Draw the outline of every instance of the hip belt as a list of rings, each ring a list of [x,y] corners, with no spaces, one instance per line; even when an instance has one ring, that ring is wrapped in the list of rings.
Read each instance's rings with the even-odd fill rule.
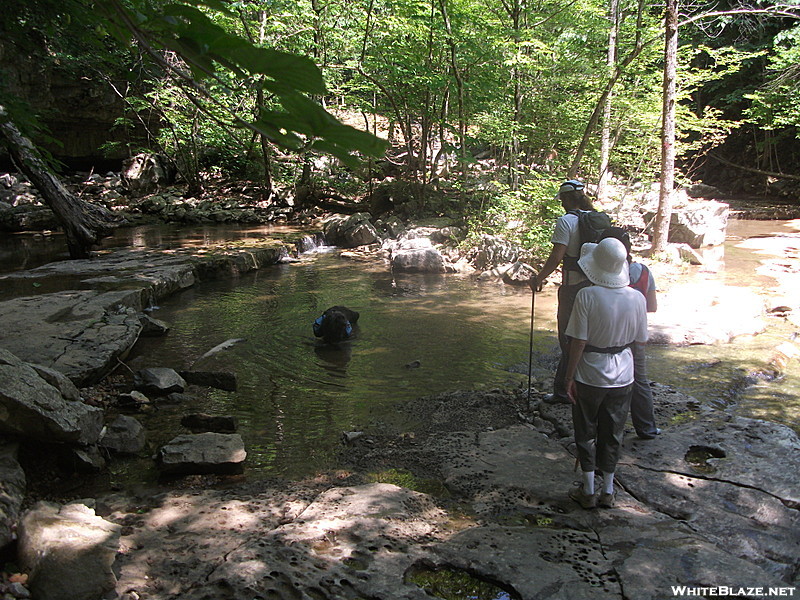
[[[598,347],[587,344],[584,349],[585,352],[592,352],[606,354],[617,354],[632,346],[635,342],[630,342],[630,343],[620,346],[602,347]]]

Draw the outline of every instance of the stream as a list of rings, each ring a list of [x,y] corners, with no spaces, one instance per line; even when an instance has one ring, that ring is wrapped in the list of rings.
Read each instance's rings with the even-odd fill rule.
[[[179,423],[184,414],[198,412],[236,416],[248,453],[248,476],[298,478],[336,467],[335,457],[343,433],[381,426],[393,431],[414,431],[414,422],[395,409],[409,399],[450,391],[525,385],[527,380],[531,292],[498,283],[481,283],[465,275],[393,275],[381,259],[366,260],[343,257],[337,249],[324,248],[302,255],[299,262],[274,266],[235,278],[201,283],[166,300],[150,314],[172,326],[167,337],[141,339],[128,358],[128,368],[160,367],[236,372],[237,392],[214,390],[188,404],[158,404],[155,410],[136,415],[145,425],[153,448],[186,431]],[[741,384],[747,374],[764,368],[778,344],[792,339],[796,329],[786,318],[767,316],[768,328],[764,334],[737,338],[734,343],[683,347],[648,345],[650,378],[695,396],[700,401],[744,415],[778,421],[800,430],[800,381],[795,361],[780,379]],[[766,290],[778,287],[775,278],[757,272],[764,258],[770,258],[770,241],[786,232],[798,236],[796,221],[731,221],[717,269],[691,268],[685,276]],[[288,228],[209,227],[186,229],[150,226],[120,231],[103,246],[169,247],[297,233]],[[536,297],[533,370],[534,383],[547,393],[556,360],[555,318],[555,285]],[[63,252],[61,236],[18,236],[0,245],[0,267],[5,271],[36,266],[53,259],[52,252]],[[310,325],[327,307],[339,304],[361,312],[355,338],[338,349],[318,346]],[[109,484],[124,485],[158,477],[149,459],[115,460]],[[220,343],[235,338],[243,340],[201,361],[201,356]]]

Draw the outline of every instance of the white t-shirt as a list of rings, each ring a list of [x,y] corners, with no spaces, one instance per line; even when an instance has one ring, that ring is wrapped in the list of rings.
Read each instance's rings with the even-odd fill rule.
[[[568,213],[558,218],[555,227],[551,240],[552,244],[561,244],[567,247],[565,256],[577,258],[580,252],[580,238],[578,225],[579,221],[576,215]],[[562,268],[562,285],[574,285],[587,279],[581,272]]]
[[[578,291],[565,335],[588,342],[586,343],[599,348],[623,346],[633,342],[645,343],[648,338],[646,305],[644,295],[629,287],[613,288],[594,285]],[[632,353],[629,347],[621,352],[612,354],[585,351],[578,364],[575,376],[576,381],[589,385],[606,388],[623,387],[633,382],[634,378]]]

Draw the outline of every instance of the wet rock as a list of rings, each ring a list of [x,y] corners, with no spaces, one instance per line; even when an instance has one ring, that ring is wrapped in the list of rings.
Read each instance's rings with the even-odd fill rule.
[[[237,420],[233,416],[211,415],[203,413],[197,413],[184,416],[181,420],[181,425],[189,429],[194,433],[212,432],[215,433],[235,433],[238,428]]]
[[[186,387],[186,381],[173,369],[162,367],[155,367],[138,370],[135,374],[134,381],[136,389],[148,395],[163,396],[173,393],[182,393]]]
[[[47,502],[39,502],[25,514],[20,523],[18,555],[21,567],[29,574],[28,586],[36,600],[95,600],[114,590],[117,580],[112,569],[119,546],[120,527],[97,516],[93,510],[81,504],[71,504],[63,506]]]
[[[209,473],[224,474],[237,474],[243,471],[246,454],[242,437],[237,434],[201,433],[177,436],[159,450],[156,458],[160,469],[163,473],[172,475],[183,474],[205,474]]]
[[[118,396],[117,400],[117,404],[121,409],[138,410],[144,406],[150,404],[150,399],[144,394],[138,391],[134,390],[128,393],[123,393]]]
[[[26,475],[17,461],[18,444],[14,443],[6,443],[0,444],[0,550],[4,548],[15,539],[15,528],[25,494],[26,484]]]
[[[393,252],[391,259],[391,266],[393,271],[408,272],[433,273],[442,273],[446,272],[445,261],[439,250],[430,246],[429,248],[401,249]]]
[[[683,345],[688,344],[711,344],[717,342],[729,342],[739,336],[760,333],[767,326],[762,317],[764,310],[764,299],[753,290],[707,282],[701,282],[674,286],[668,292],[659,295],[659,310],[649,315],[650,343]]]
[[[166,335],[170,331],[170,326],[163,321],[154,318],[145,314],[141,314],[139,317],[139,321],[142,327],[141,331],[141,335],[147,337],[158,337]]]
[[[379,238],[379,233],[371,222],[369,213],[357,213],[349,216],[335,215],[325,220],[323,224],[324,237],[328,243],[345,248],[350,248],[375,243]]]
[[[82,403],[65,399],[59,389],[55,388],[41,377],[34,368],[0,347],[0,424],[0,432],[24,438],[31,438],[47,442],[62,442],[88,444],[97,443],[102,427],[102,411]]]
[[[197,371],[179,371],[178,373],[184,380],[190,384],[214,388],[229,391],[236,391],[237,387],[237,379],[235,373],[229,372]]]
[[[115,452],[123,454],[138,454],[145,448],[146,442],[146,433],[143,427],[139,421],[132,417],[122,415],[118,415],[115,419],[106,426],[105,432],[99,442],[102,447],[107,448]]]

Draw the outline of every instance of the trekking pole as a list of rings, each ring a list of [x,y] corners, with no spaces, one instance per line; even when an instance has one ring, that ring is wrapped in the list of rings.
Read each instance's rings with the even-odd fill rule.
[[[531,311],[530,324],[529,347],[528,381],[527,401],[530,406],[531,395],[532,375],[533,338],[534,334],[534,311],[536,290],[532,289]]]

